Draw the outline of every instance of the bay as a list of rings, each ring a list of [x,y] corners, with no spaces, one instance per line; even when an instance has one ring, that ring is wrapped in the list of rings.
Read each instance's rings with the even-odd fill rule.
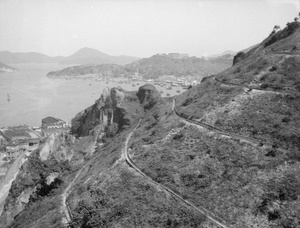
[[[72,79],[70,80],[46,77],[48,72],[65,68],[67,65],[53,64],[12,64],[10,65],[20,70],[12,73],[0,73],[0,127],[17,126],[15,125],[25,124],[29,126],[41,126],[41,119],[50,116],[56,117],[68,122],[79,112],[93,104],[100,96],[105,87],[115,87],[120,86],[126,90],[130,91],[134,91],[138,90],[138,86],[134,86],[131,84],[120,84],[117,82],[109,82],[108,84],[104,81],[97,81],[90,79]],[[166,90],[162,87],[156,86],[159,91],[163,90],[166,95]],[[176,95],[175,88],[171,91],[167,91],[172,95]],[[140,87],[147,82],[139,82]]]

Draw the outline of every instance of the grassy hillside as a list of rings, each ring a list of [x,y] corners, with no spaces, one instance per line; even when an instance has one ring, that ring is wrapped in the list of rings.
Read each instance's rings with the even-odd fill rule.
[[[189,227],[216,228],[210,215],[226,224],[239,228],[295,228],[300,226],[300,101],[298,85],[299,38],[300,30],[298,21],[289,24],[284,29],[273,33],[265,40],[246,53],[240,53],[235,56],[233,66],[222,73],[205,78],[201,84],[176,97],[174,112],[173,98],[163,99],[153,85],[148,84],[140,87],[138,93],[130,93],[118,88],[106,91],[96,103],[77,115],[72,122],[72,132],[79,137],[71,143],[60,138],[62,145],[55,147],[54,156],[45,161],[41,161],[38,156],[33,156],[19,175],[10,192],[10,197],[6,203],[6,209],[13,208],[24,199],[24,189],[28,188],[34,192],[23,210],[16,215],[10,227],[60,227],[66,211],[70,214],[70,227]],[[61,194],[66,191],[72,182],[66,198],[67,210],[61,210]],[[48,173],[59,173],[53,185],[46,183]],[[199,208],[205,208],[209,213],[203,214],[186,204],[184,199]],[[146,72],[152,68],[142,61],[138,66]],[[73,156],[67,162],[66,155],[69,151],[73,151]],[[10,210],[6,210],[2,216],[11,218]],[[156,56],[151,61],[160,61],[161,56]],[[126,148],[125,143],[130,135],[132,135]],[[133,162],[128,162],[127,151]],[[171,66],[173,60],[168,60]]]
[[[297,63],[300,59],[299,45],[296,38],[300,36],[299,22],[294,22],[296,27],[287,37],[286,33],[290,30],[289,26],[282,30],[270,36],[259,45],[250,51],[238,62],[232,67],[214,77],[210,77],[200,85],[186,92],[177,98],[178,112],[190,118],[195,118],[199,119],[203,122],[217,127],[230,132],[252,137],[257,139],[264,143],[272,144],[276,147],[282,147],[289,150],[299,150],[300,146],[299,130],[300,128],[300,92],[298,86],[300,78],[297,72],[299,67]]]

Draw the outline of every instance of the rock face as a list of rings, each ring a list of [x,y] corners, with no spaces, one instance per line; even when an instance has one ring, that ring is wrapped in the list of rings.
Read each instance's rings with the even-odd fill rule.
[[[53,190],[57,188],[62,182],[62,178],[64,174],[69,168],[69,162],[74,155],[74,150],[72,144],[74,144],[74,137],[59,135],[61,136],[50,136],[37,150],[33,151],[28,160],[24,163],[15,180],[12,184],[7,198],[5,203],[3,212],[0,218],[0,227],[8,227],[13,221],[15,216],[22,212],[27,207],[29,202],[36,201],[42,197],[48,195]]]
[[[234,57],[233,61],[233,65],[234,65],[241,61],[245,55],[245,53],[244,52],[241,52],[237,53]]]
[[[160,94],[155,87],[151,84],[145,84],[145,85],[140,87],[137,93],[137,97],[138,97],[140,102],[143,106],[145,110],[150,109],[156,104],[160,102],[161,101],[161,97]]]
[[[101,96],[95,103],[95,104],[76,115],[76,116],[72,121],[72,127],[71,129],[72,133],[78,136],[86,136],[92,134],[93,130],[96,126],[100,125],[102,131],[107,130],[106,134],[107,133],[114,133],[118,131],[127,125],[129,125],[132,119],[127,115],[128,113],[126,109],[125,100],[137,100],[137,97],[131,93],[126,91],[121,88],[111,88],[113,89],[105,88]]]

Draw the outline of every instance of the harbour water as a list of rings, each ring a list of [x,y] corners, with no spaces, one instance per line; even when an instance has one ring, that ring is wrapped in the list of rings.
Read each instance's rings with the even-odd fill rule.
[[[66,65],[54,64],[10,64],[20,70],[12,73],[0,73],[0,127],[15,126],[15,125],[26,124],[30,126],[40,126],[42,117],[53,116],[69,122],[77,113],[93,104],[100,96],[105,87],[113,87],[120,86],[125,89],[131,91],[138,90],[139,87],[147,82],[139,82],[139,86],[135,81],[134,83],[122,84],[115,82],[96,81],[91,79],[72,79],[68,80],[64,79],[49,78],[45,75],[50,71],[58,70],[67,67]],[[156,86],[159,91],[163,91],[165,96],[168,92],[171,96],[177,94],[178,87],[171,90],[167,90],[161,86]]]

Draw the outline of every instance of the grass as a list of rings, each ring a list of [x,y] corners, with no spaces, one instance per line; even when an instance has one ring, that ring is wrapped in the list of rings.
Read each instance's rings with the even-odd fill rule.
[[[68,200],[71,208],[73,217],[72,224],[75,227],[172,227],[199,227],[205,221],[205,217],[196,213],[195,211],[187,207],[167,193],[159,189],[143,178],[127,165],[124,160],[119,160],[124,142],[129,131],[125,131],[119,133],[108,142],[97,153],[97,158],[91,163],[90,168],[83,172],[74,187],[75,191],[73,191]]]
[[[146,173],[158,182],[163,184],[174,190],[196,204],[206,207],[222,218],[234,224],[238,227],[259,227],[264,223],[268,227],[284,227],[283,224],[291,224],[290,228],[297,225],[299,205],[299,193],[298,189],[299,179],[297,174],[300,170],[300,164],[296,162],[288,164],[289,158],[284,154],[278,154],[271,156],[268,150],[263,147],[255,147],[246,143],[222,137],[216,134],[210,133],[206,130],[184,125],[171,116],[168,122],[154,126],[146,132],[141,128],[133,140],[131,153],[135,162]],[[148,131],[156,132],[150,143],[143,139],[148,137]],[[279,207],[275,207],[275,202],[279,202]],[[174,129],[179,130],[174,134]]]

